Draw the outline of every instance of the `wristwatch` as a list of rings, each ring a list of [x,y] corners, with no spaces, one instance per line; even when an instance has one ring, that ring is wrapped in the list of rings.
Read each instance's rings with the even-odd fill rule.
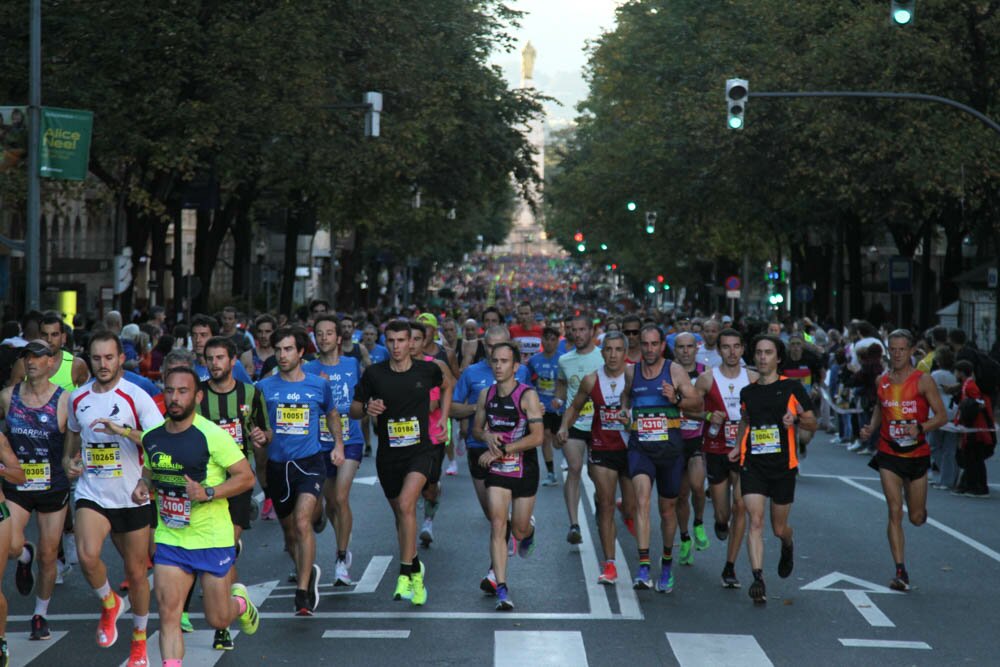
[[[207,497],[207,503],[213,500],[215,496],[215,491],[214,487],[204,487],[204,490]]]

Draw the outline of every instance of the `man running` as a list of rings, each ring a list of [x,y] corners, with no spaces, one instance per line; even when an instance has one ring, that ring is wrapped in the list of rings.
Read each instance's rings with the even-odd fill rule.
[[[535,321],[531,301],[523,301],[517,305],[516,313],[517,321],[509,327],[512,342],[518,347],[522,358],[528,360],[535,354],[539,353],[542,348],[543,328],[539,323]]]
[[[556,387],[556,396],[551,405],[557,409],[574,400],[584,377],[594,372],[605,363],[600,352],[593,343],[593,321],[584,314],[571,318],[570,331],[574,344],[574,350],[559,357],[559,374]],[[583,463],[590,440],[590,432],[594,411],[592,402],[588,401],[579,412],[576,421],[569,427],[567,439],[562,449],[568,468],[564,488],[564,498],[570,523],[567,540],[571,545],[583,542],[578,520],[578,512],[580,501],[580,487]]]
[[[251,491],[254,485],[254,475],[246,455],[225,431],[195,412],[203,397],[198,377],[190,367],[170,370],[164,379],[168,418],[163,424],[143,434],[142,445],[145,452],[144,475],[138,481],[132,493],[134,503],[144,505],[150,502],[151,491],[155,488],[159,519],[155,532],[154,579],[160,621],[159,644],[164,667],[180,667],[185,653],[180,621],[185,595],[200,575],[207,623],[228,635],[228,626],[238,617],[243,633],[253,634],[258,630],[259,616],[245,586],[239,583],[231,584],[236,553],[233,525],[225,501]],[[105,425],[109,432],[121,436],[126,434],[124,428],[109,421]],[[222,340],[236,348],[230,336]]]
[[[741,417],[740,393],[744,387],[757,380],[758,374],[745,368],[743,362],[744,348],[742,334],[730,327],[719,332],[718,345],[722,363],[719,367],[705,371],[695,383],[695,388],[704,398],[706,429],[703,442],[705,465],[715,516],[715,534],[720,541],[728,540],[726,561],[721,577],[722,585],[727,588],[740,588],[740,583],[735,573],[735,563],[745,533],[746,517],[741,491],[739,466],[727,457],[736,445]]]
[[[269,493],[284,532],[286,549],[295,564],[297,585],[294,601],[295,615],[312,616],[318,604],[321,569],[316,562],[316,541],[312,523],[326,474],[326,458],[338,467],[345,460],[340,418],[328,383],[316,376],[303,372],[301,365],[309,341],[304,329],[283,328],[276,331],[272,339],[279,373],[266,378],[256,385],[266,402],[274,435],[269,445],[266,472]],[[325,456],[319,438],[319,417],[325,415],[335,443],[329,454]]]
[[[358,420],[364,413],[375,418],[379,444],[376,456],[376,470],[385,495],[394,513],[400,554],[400,572],[394,594],[396,600],[410,600],[413,605],[423,605],[428,598],[424,581],[425,569],[417,554],[416,540],[417,536],[416,504],[436,459],[430,439],[430,389],[443,386],[445,379],[439,365],[411,358],[411,325],[406,321],[392,321],[385,329],[386,345],[390,353],[390,360],[369,367],[362,376],[351,405],[351,416]],[[441,398],[441,418],[435,428],[445,429],[451,401],[451,391],[443,391]]]
[[[56,361],[53,365],[50,379],[52,383],[70,392],[86,383],[90,375],[85,361],[74,356],[72,352],[65,349],[67,341],[66,326],[57,312],[47,312],[42,317],[39,325],[40,333],[39,339],[43,340],[55,351]],[[10,386],[26,378],[25,361],[23,357],[19,357],[12,367],[8,382]]]
[[[546,469],[546,475],[542,482],[542,486],[553,486],[559,484],[554,471],[553,446],[561,424],[562,410],[554,407],[553,402],[558,374],[558,362],[559,356],[557,350],[560,337],[558,329],[547,325],[542,330],[541,341],[542,351],[529,357],[527,363],[533,385],[544,408],[543,423],[544,430],[543,453]]]
[[[340,320],[341,336],[341,344],[340,355],[343,357],[351,357],[357,360],[359,365],[362,370],[366,369],[372,362],[370,357],[368,348],[355,341],[355,323],[353,317],[346,313]]]
[[[672,549],[677,526],[676,505],[684,469],[684,445],[681,433],[681,411],[696,413],[703,409],[702,397],[695,392],[688,375],[679,364],[664,359],[665,341],[661,330],[654,325],[645,325],[640,334],[642,358],[639,364],[627,368],[623,404],[631,408],[632,426],[628,448],[629,469],[636,495],[636,521],[639,568],[632,584],[638,591],[653,588],[650,575],[650,507],[653,481],[656,480],[663,547],[660,576],[656,584],[657,592],[668,593],[673,592]]]
[[[36,584],[31,565],[38,559],[38,586],[35,606],[30,625],[30,640],[49,640],[51,635],[47,619],[49,605],[56,581],[58,552],[67,512],[69,496],[69,482],[62,465],[70,392],[50,381],[57,357],[58,351],[42,340],[33,340],[20,350],[20,356],[27,379],[0,392],[0,410],[5,419],[9,441],[24,473],[24,482],[16,484],[4,479],[3,490],[10,516],[10,551],[17,559],[15,578],[16,588],[21,595],[29,596]],[[37,516],[39,540],[37,546],[25,540],[25,529],[33,511]]]
[[[141,475],[142,455],[138,442],[140,433],[161,423],[163,418],[153,399],[142,389],[122,377],[125,357],[120,339],[113,333],[106,331],[91,335],[89,349],[94,381],[75,390],[71,395],[63,467],[70,479],[79,478],[75,490],[75,531],[79,560],[84,576],[101,601],[102,611],[97,630],[97,643],[103,648],[110,648],[118,639],[116,623],[123,610],[123,600],[111,590],[101,552],[109,534],[123,561],[134,624],[128,666],[145,667],[148,663],[146,652],[146,633],[150,596],[147,575],[151,528],[156,522],[155,509],[148,503],[136,505],[131,495]],[[109,421],[121,428],[112,433]]]
[[[897,329],[888,335],[890,369],[878,379],[877,390],[880,407],[873,411],[870,423],[861,428],[861,439],[866,442],[875,432],[879,434],[877,450],[868,465],[879,472],[888,510],[888,540],[897,571],[889,586],[894,590],[910,591],[909,575],[905,565],[905,537],[902,525],[904,499],[907,505],[910,522],[915,526],[922,526],[927,520],[926,504],[930,461],[930,448],[925,434],[939,428],[947,421],[947,414],[935,382],[930,375],[915,369],[912,363],[915,339],[907,329]]]
[[[628,343],[626,354],[626,364],[631,365],[639,363],[641,359],[641,345],[639,336],[642,326],[642,321],[640,317],[633,314],[629,314],[624,317],[622,321],[622,332]]]
[[[721,365],[722,360],[718,345],[718,340],[720,332],[720,324],[718,320],[710,319],[703,322],[701,333],[703,340],[703,345],[698,349],[697,356],[697,361],[708,368],[715,368]]]
[[[591,439],[588,449],[588,473],[595,486],[595,501],[599,531],[604,557],[601,573],[598,578],[599,584],[614,585],[618,577],[615,559],[616,524],[614,520],[616,491],[620,484],[622,493],[622,511],[627,516],[634,516],[635,496],[632,481],[629,475],[626,432],[628,421],[627,413],[622,409],[622,397],[625,387],[625,358],[627,341],[621,332],[609,332],[605,337],[601,352],[605,364],[583,379],[572,403],[568,406],[557,436],[564,441],[568,438],[570,423],[575,423],[577,416],[587,402],[592,402],[595,416],[591,426]]]
[[[542,415],[543,410],[536,393],[529,385],[519,382],[515,376],[520,358],[519,349],[511,342],[500,342],[491,349],[491,361],[496,382],[479,395],[473,429],[476,438],[487,444],[488,450],[479,455],[479,464],[488,470],[486,481],[491,531],[490,552],[496,580],[496,610],[509,611],[514,608],[507,587],[508,538],[512,538],[520,556],[525,559],[533,552],[535,540],[535,528],[532,514],[539,481],[539,473],[536,449],[543,441]]]
[[[702,412],[696,413],[682,413],[681,432],[684,443],[684,454],[685,462],[680,491],[676,508],[681,540],[678,561],[681,565],[693,565],[692,545],[700,552],[710,546],[703,524],[704,512],[706,499],[705,488],[705,466],[702,454],[703,434],[703,425]],[[688,375],[693,384],[707,367],[703,364],[697,361],[698,347],[694,334],[684,331],[676,336],[674,349],[676,360]],[[693,540],[688,531],[688,524],[691,514],[692,504],[694,509]]]
[[[341,356],[342,330],[336,318],[331,315],[321,315],[314,321],[314,333],[318,350],[318,358],[305,364],[303,371],[318,376],[328,383],[340,418],[340,429],[344,439],[344,462],[335,467],[327,454],[325,458],[326,474],[323,489],[327,515],[334,529],[337,547],[334,586],[352,585],[349,570],[353,560],[349,549],[353,526],[353,515],[349,500],[351,488],[362,458],[363,444],[360,420],[349,418],[350,404],[361,375],[360,364],[356,358]],[[336,444],[324,418],[321,418],[319,437],[325,452],[331,451]],[[321,525],[315,520],[326,521],[319,513],[323,511],[322,503],[318,503],[314,524]]]
[[[801,332],[793,332],[788,336],[786,357],[779,370],[780,374],[785,377],[798,380],[802,383],[814,405],[820,405],[820,389],[823,379],[823,362],[819,355],[806,347],[806,342]],[[797,444],[799,457],[805,460],[807,453],[807,447],[815,433],[807,431],[799,431]]]
[[[728,455],[731,461],[739,461],[741,467],[740,486],[749,520],[748,551],[753,578],[748,594],[756,605],[766,603],[766,590],[763,575],[764,542],[763,537],[765,503],[770,497],[770,511],[773,534],[781,540],[781,554],[777,572],[780,578],[787,578],[794,568],[793,531],[788,521],[795,490],[798,461],[795,443],[797,429],[815,431],[818,425],[809,396],[800,382],[780,376],[778,370],[786,355],[784,344],[778,336],[763,334],[754,339],[753,349],[755,365],[759,375],[757,382],[743,387],[740,396],[742,416],[738,445]]]
[[[0,432],[0,477],[5,487],[9,484],[22,485],[28,480],[6,437]],[[10,517],[10,512],[3,493],[0,493],[0,572],[5,571],[10,553],[13,526]],[[5,667],[9,665],[10,655],[6,637],[6,631],[8,612],[7,599],[0,589],[0,667]]]
[[[197,360],[194,370],[202,382],[207,382],[211,376],[205,364],[204,353],[205,345],[210,338],[220,335],[220,326],[218,320],[208,315],[198,314],[192,317],[190,331],[192,344]],[[237,359],[233,369],[233,376],[237,381],[249,384],[252,380],[241,361]],[[232,337],[235,345],[236,337]],[[235,332],[242,336],[242,332]]]

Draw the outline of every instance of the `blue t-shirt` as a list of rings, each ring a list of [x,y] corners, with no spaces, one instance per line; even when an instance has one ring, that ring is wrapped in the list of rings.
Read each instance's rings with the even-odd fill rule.
[[[494,374],[487,361],[483,360],[469,366],[462,373],[453,391],[453,403],[460,403],[475,404],[478,400],[480,392],[487,387],[495,383]],[[521,383],[530,384],[530,371],[526,365],[520,365],[514,377]],[[466,438],[466,447],[471,448],[485,448],[486,444],[474,439],[471,428]]]
[[[557,414],[562,414],[564,408],[556,409],[552,408],[552,401],[555,397],[555,388],[558,377],[558,360],[560,355],[558,351],[550,357],[546,357],[543,351],[534,355],[528,360],[527,365],[531,374],[533,384],[544,408],[545,412],[553,412]]]
[[[234,381],[250,384],[254,384],[252,379],[238,358],[233,367],[232,374]],[[206,382],[211,378],[210,373],[207,367],[196,363],[193,367],[193,369],[202,382]]]
[[[350,419],[348,415],[353,396],[360,377],[359,362],[353,357],[341,356],[336,366],[323,365],[319,360],[310,361],[303,366],[304,372],[317,376],[325,380],[328,384],[341,419],[341,429],[345,444],[362,444],[363,440],[360,420]],[[324,450],[331,450],[335,443],[331,432],[326,426],[326,417],[322,414],[321,421],[320,440]]]
[[[670,350],[673,351],[675,346],[675,340],[677,336],[681,333],[692,333],[696,340],[697,345],[700,347],[703,343],[703,339],[701,335],[697,333],[689,332],[678,332],[676,333],[672,333],[666,336],[666,342]]]
[[[123,372],[123,378],[143,389],[154,400],[163,393],[158,385],[142,375],[127,370]]]
[[[311,456],[323,450],[319,438],[319,416],[336,407],[329,383],[318,376],[306,373],[303,380],[296,382],[286,381],[277,374],[266,377],[257,384],[257,388],[264,396],[274,434],[273,439],[268,448],[268,456],[271,461],[284,462]]]
[[[376,343],[373,349],[369,351],[369,356],[372,364],[380,363],[389,360],[389,354],[387,348],[380,344]]]

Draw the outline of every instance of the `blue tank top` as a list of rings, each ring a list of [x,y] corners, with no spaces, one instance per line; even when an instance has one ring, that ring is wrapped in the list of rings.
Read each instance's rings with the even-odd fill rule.
[[[20,396],[21,383],[17,383],[13,390],[9,409],[6,419],[10,444],[27,476],[25,484],[16,486],[4,481],[4,490],[15,489],[20,492],[43,491],[63,491],[70,487],[62,465],[65,434],[59,431],[58,404],[64,388],[58,387],[48,402],[40,408],[30,408],[24,405]]]
[[[644,378],[642,372],[643,362],[635,366],[630,395],[630,403],[632,414],[632,427],[629,443],[630,448],[638,447],[647,451],[657,451],[662,457],[670,457],[683,452],[683,440],[681,430],[681,415],[677,404],[668,401],[662,394],[662,382],[673,385],[670,370],[671,362],[665,359],[660,373],[652,379]]]

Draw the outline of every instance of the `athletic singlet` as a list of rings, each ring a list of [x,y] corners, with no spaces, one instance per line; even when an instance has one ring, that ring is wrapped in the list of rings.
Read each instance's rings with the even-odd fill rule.
[[[73,354],[65,350],[61,350],[62,360],[58,369],[55,374],[50,377],[51,382],[61,387],[65,390],[71,392],[77,388],[73,380],[72,373],[72,369],[75,358]]]
[[[609,378],[603,366],[596,371],[597,379],[590,393],[595,408],[595,417],[592,421],[591,431],[592,437],[591,448],[600,451],[610,451],[625,450],[627,443],[625,437],[626,423],[617,419],[620,413],[621,397],[624,388],[625,380],[624,370],[621,375]]]
[[[252,356],[254,369],[253,376],[255,379],[259,379],[265,362],[265,360],[259,356],[258,350],[256,346],[252,350]]]
[[[644,444],[647,449],[657,445],[674,450],[679,454],[683,449],[683,440],[680,429],[681,422],[680,411],[676,403],[670,402],[662,393],[661,383],[673,384],[670,370],[672,362],[664,360],[660,373],[651,379],[643,377],[644,361],[635,366],[630,395],[630,402],[632,413],[632,427],[629,443],[630,448]]]
[[[700,438],[703,433],[704,422],[700,419],[686,416],[682,412],[681,429],[683,439],[688,440]],[[701,363],[696,363],[694,371],[687,371],[690,378],[693,382],[707,367]]]
[[[518,382],[513,391],[506,396],[500,396],[496,384],[491,385],[487,390],[485,405],[486,426],[490,432],[500,435],[502,443],[509,444],[518,440],[526,434],[528,429],[527,416],[521,405],[521,400],[525,391],[531,389],[530,385]],[[525,451],[505,455],[490,464],[490,473],[506,477],[523,477],[525,465]]]
[[[428,420],[428,433],[432,445],[439,445],[444,443],[447,436],[447,429],[440,426],[441,412],[441,407],[439,402],[439,407],[429,413]],[[441,387],[433,387],[429,393],[431,402],[437,401],[440,402],[441,397]],[[423,356],[424,361],[433,363],[437,357],[428,355]],[[439,351],[444,352],[443,348],[439,347]],[[445,361],[446,366],[448,361]]]
[[[70,487],[63,468],[64,433],[59,432],[58,405],[61,394],[66,390],[58,386],[49,401],[39,409],[25,406],[20,396],[21,382],[14,386],[6,419],[10,445],[26,475],[26,483],[16,486],[4,480],[3,484],[4,490],[13,489],[23,492],[42,491],[63,491]]]
[[[881,423],[878,450],[887,454],[908,458],[930,456],[930,448],[923,433],[912,439],[909,434],[909,426],[927,421],[929,413],[929,404],[919,392],[919,381],[924,372],[915,370],[902,383],[896,384],[891,382],[887,372],[878,379],[877,390],[881,411]]]
[[[726,418],[715,437],[711,436],[710,429],[706,429],[703,444],[703,451],[707,453],[720,454],[727,454],[737,443],[739,425],[741,418],[740,393],[744,387],[751,383],[746,368],[741,367],[739,375],[735,378],[729,378],[723,375],[719,367],[712,369],[713,384],[711,389],[705,398],[705,412],[725,412]]]
[[[519,349],[523,358],[526,359],[541,351],[542,333],[542,326],[536,326],[529,328],[525,328],[517,324],[509,327],[511,340]]]

